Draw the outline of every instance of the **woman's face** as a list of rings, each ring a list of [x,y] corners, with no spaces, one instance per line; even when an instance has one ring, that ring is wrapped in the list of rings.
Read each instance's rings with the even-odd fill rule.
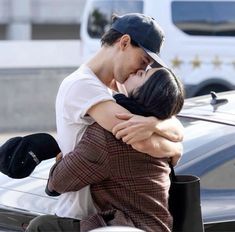
[[[151,68],[146,71],[142,70],[140,70],[135,74],[131,74],[127,80],[124,83],[125,88],[128,95],[136,90],[141,86],[148,80],[150,76],[160,68]]]

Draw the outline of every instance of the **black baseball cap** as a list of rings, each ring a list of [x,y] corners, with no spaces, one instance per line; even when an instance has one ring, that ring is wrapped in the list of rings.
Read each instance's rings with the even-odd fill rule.
[[[45,133],[35,133],[37,134],[32,134],[22,137],[14,137],[6,141],[0,148],[0,171],[9,177],[18,179],[20,178],[24,178],[30,175],[38,164],[42,161],[55,157],[59,152],[60,154],[60,149],[54,137],[49,134]]]
[[[120,16],[115,15],[114,20],[111,26],[111,28],[123,34],[129,34],[132,39],[142,48],[146,51],[151,58],[160,65],[154,65],[157,66],[167,67],[165,63],[159,56],[160,50],[162,45],[165,38],[164,32],[160,26],[154,18],[138,13],[131,13]]]

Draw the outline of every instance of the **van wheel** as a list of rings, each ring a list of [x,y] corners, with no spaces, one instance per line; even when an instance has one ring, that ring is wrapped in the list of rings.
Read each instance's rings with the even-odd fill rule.
[[[209,85],[211,86],[207,86],[198,91],[195,95],[196,96],[198,96],[208,94],[212,91],[216,92],[220,92],[232,90],[228,88],[229,87],[218,85]]]

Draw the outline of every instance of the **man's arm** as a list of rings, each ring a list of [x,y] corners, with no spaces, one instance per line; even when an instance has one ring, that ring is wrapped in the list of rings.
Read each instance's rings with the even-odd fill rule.
[[[141,134],[141,132],[146,133],[146,131],[150,131],[152,130],[155,132],[147,139],[135,142],[138,135],[130,129],[131,123],[130,121],[124,122],[119,124],[113,128],[113,132],[119,140],[121,137],[124,143],[125,141],[127,144],[131,144],[133,148],[143,153],[146,153],[156,158],[171,157],[171,161],[173,166],[177,164],[181,157],[182,156],[183,148],[181,141],[183,140],[183,134],[184,128],[180,121],[175,117],[165,120],[161,121],[153,117],[148,117],[151,119],[144,124],[137,124],[135,129]],[[130,116],[127,114],[124,114],[120,117],[123,118]],[[133,116],[133,120],[139,116],[135,115],[137,116]]]
[[[53,191],[60,193],[71,191],[76,191],[90,184],[97,183],[104,179],[108,177],[109,173],[108,150],[106,145],[106,141],[103,128],[92,130],[94,127],[90,127],[85,133],[75,150],[66,155],[51,168],[51,169],[47,186],[47,193],[53,193]],[[103,134],[100,133],[102,130]]]
[[[166,148],[167,140],[172,140],[170,141],[177,142],[182,141],[183,133],[183,127],[179,120],[174,117],[167,120],[161,121],[154,117],[145,117],[137,115],[130,114],[126,109],[114,102],[110,101],[105,101],[107,102],[102,102],[95,105],[90,108],[87,113],[99,124],[108,131],[112,130],[113,134],[116,134],[116,138],[120,139],[121,138],[125,143],[133,145],[134,144],[136,145],[132,147],[141,152],[147,153],[159,158],[163,158],[158,154],[164,154],[167,149],[172,152],[173,148],[176,151],[172,153],[172,157],[175,156],[179,159],[178,144],[168,143],[172,145]],[[166,139],[157,140],[155,136],[153,140],[151,137],[154,133],[160,135]],[[167,153],[164,157],[168,157]],[[147,150],[151,153],[146,152]]]
[[[123,119],[115,116],[118,114],[130,114],[126,109],[116,103],[112,97],[111,97],[109,92],[96,82],[95,83],[91,80],[89,81],[81,80],[73,84],[67,93],[64,102],[63,117],[70,123],[84,123],[84,120],[86,120],[86,115],[90,115],[94,120],[104,128],[110,132],[118,123],[127,121],[132,125],[127,125],[128,129],[130,132],[129,134],[133,137],[135,142],[150,138],[154,131],[159,131],[155,128],[157,128],[157,124],[158,120],[153,117],[144,117],[136,115],[131,115],[130,119]],[[89,85],[90,91],[84,91]],[[79,92],[84,94],[78,95]]]
[[[162,120],[158,120],[157,118],[153,117],[144,117],[140,116],[131,114],[118,114],[117,116],[119,119],[128,120],[118,124],[113,128],[112,133],[116,136],[117,140],[122,138],[123,142],[127,143],[128,144],[132,144],[138,141],[140,141],[138,136],[141,136],[141,133],[152,132],[151,134],[155,133],[173,142],[179,142],[183,140],[183,129],[184,129],[180,121],[175,117],[171,117],[170,119]]]
[[[121,113],[129,113],[129,111],[120,105],[113,101],[103,101],[105,102],[100,102],[94,105],[89,109],[88,108],[87,114],[91,116],[99,125],[110,132],[112,132],[113,127],[119,124],[120,123],[125,121],[125,119],[120,119],[116,117],[116,114]]]
[[[131,144],[142,140],[147,139],[154,133],[164,137],[172,141],[177,142],[182,141],[183,136],[182,129],[183,127],[179,121],[176,117],[162,121],[154,117],[145,117],[129,113],[129,111],[124,108],[116,103],[111,101],[105,101],[97,104],[91,107],[87,112],[97,123],[107,130],[113,133],[116,137],[118,139],[122,138],[125,143]]]

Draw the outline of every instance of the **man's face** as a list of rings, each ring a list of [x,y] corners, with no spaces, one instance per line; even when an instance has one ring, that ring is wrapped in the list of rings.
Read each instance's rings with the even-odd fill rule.
[[[114,73],[114,77],[117,82],[121,83],[121,84],[125,82],[131,74],[135,74],[139,70],[144,70],[146,69],[148,65],[152,63],[152,59],[142,48],[131,45],[130,41],[130,37],[128,38],[127,36],[126,41],[124,37],[124,41],[120,41],[120,51],[119,51],[115,60]]]

